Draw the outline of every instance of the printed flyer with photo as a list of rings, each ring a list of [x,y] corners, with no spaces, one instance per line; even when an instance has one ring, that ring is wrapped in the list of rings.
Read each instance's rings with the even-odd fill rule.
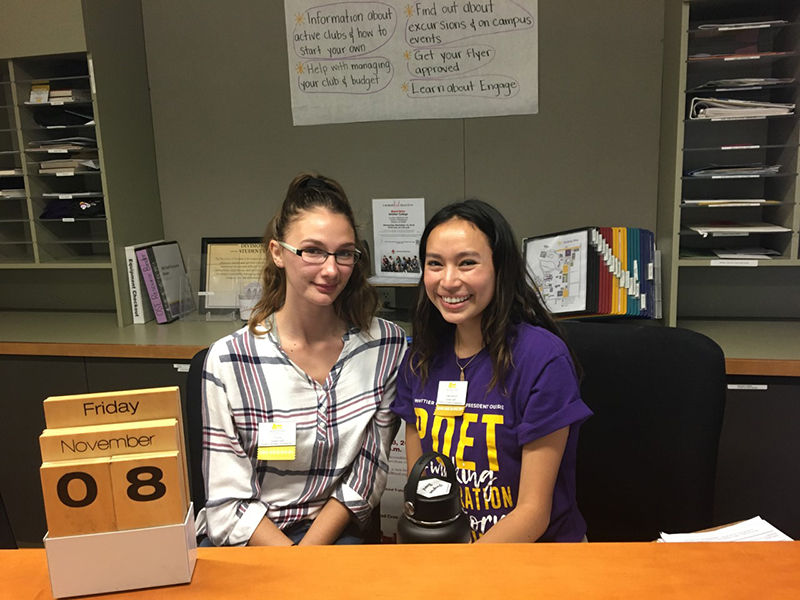
[[[403,199],[373,199],[374,269],[376,273],[372,283],[415,283],[419,281],[421,270],[420,258],[418,255],[419,243],[425,224],[424,198],[405,198]]]

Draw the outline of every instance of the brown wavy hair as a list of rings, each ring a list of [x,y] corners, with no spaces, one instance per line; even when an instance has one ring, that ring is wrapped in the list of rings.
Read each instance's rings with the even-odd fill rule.
[[[333,213],[343,215],[349,222],[354,232],[356,248],[361,252],[361,257],[355,264],[348,283],[334,302],[334,309],[337,316],[349,325],[368,330],[379,304],[379,296],[375,289],[367,280],[369,269],[369,259],[363,242],[359,236],[352,208],[341,185],[332,179],[310,172],[304,172],[297,175],[290,184],[284,201],[280,209],[269,222],[263,240],[266,263],[261,278],[262,296],[254,308],[248,323],[249,331],[255,335],[263,335],[263,329],[255,330],[264,322],[268,331],[270,327],[265,319],[284,305],[286,294],[286,279],[284,270],[276,266],[269,250],[270,240],[283,241],[289,227],[303,212],[318,208],[324,208]]]
[[[505,394],[505,376],[514,367],[511,349],[519,324],[527,323],[544,328],[563,340],[559,327],[541,299],[528,272],[511,226],[501,213],[490,205],[479,200],[472,199],[447,205],[436,213],[427,224],[420,241],[419,254],[422,266],[422,275],[417,290],[417,299],[412,321],[413,332],[409,361],[412,371],[422,379],[423,384],[427,383],[431,361],[446,342],[455,338],[455,325],[448,323],[427,296],[424,281],[426,246],[430,234],[437,226],[454,219],[471,223],[486,236],[491,249],[495,275],[494,296],[482,314],[481,326],[483,342],[489,351],[493,366],[493,374],[488,390],[500,384]],[[574,354],[570,349],[577,376],[581,378],[581,369]]]

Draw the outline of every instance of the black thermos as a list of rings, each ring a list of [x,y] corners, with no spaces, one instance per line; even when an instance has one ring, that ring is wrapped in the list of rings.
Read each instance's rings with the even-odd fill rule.
[[[438,452],[427,452],[417,461],[412,469],[404,489],[404,500],[403,514],[399,516],[397,536],[398,543],[469,543],[471,539],[468,519],[461,506],[459,488],[453,465],[449,458]],[[433,476],[420,477],[428,463],[437,458],[445,465],[447,479]]]

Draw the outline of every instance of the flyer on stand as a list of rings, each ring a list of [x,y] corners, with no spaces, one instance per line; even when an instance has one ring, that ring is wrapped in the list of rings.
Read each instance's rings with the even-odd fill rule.
[[[374,268],[375,272],[373,283],[386,283],[413,284],[419,281],[421,270],[419,252],[419,242],[425,226],[424,198],[405,198],[403,199],[373,199]]]

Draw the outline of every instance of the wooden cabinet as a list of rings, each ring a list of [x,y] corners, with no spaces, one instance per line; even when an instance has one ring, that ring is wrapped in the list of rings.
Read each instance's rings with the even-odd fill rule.
[[[718,463],[715,509],[715,521],[721,523],[733,522],[759,515],[794,539],[800,539],[800,464],[797,459],[800,454],[800,438],[796,433],[800,417],[800,382],[799,378],[777,377],[735,376],[728,379],[729,386]]]
[[[41,461],[38,439],[45,426],[42,402],[47,396],[84,393],[88,391],[85,366],[82,358],[57,357],[3,356],[0,359],[0,379],[6,383],[6,390],[0,397],[0,454],[4,457],[0,462],[0,491],[17,544],[21,547],[41,546],[46,529],[42,491],[39,476]]]

